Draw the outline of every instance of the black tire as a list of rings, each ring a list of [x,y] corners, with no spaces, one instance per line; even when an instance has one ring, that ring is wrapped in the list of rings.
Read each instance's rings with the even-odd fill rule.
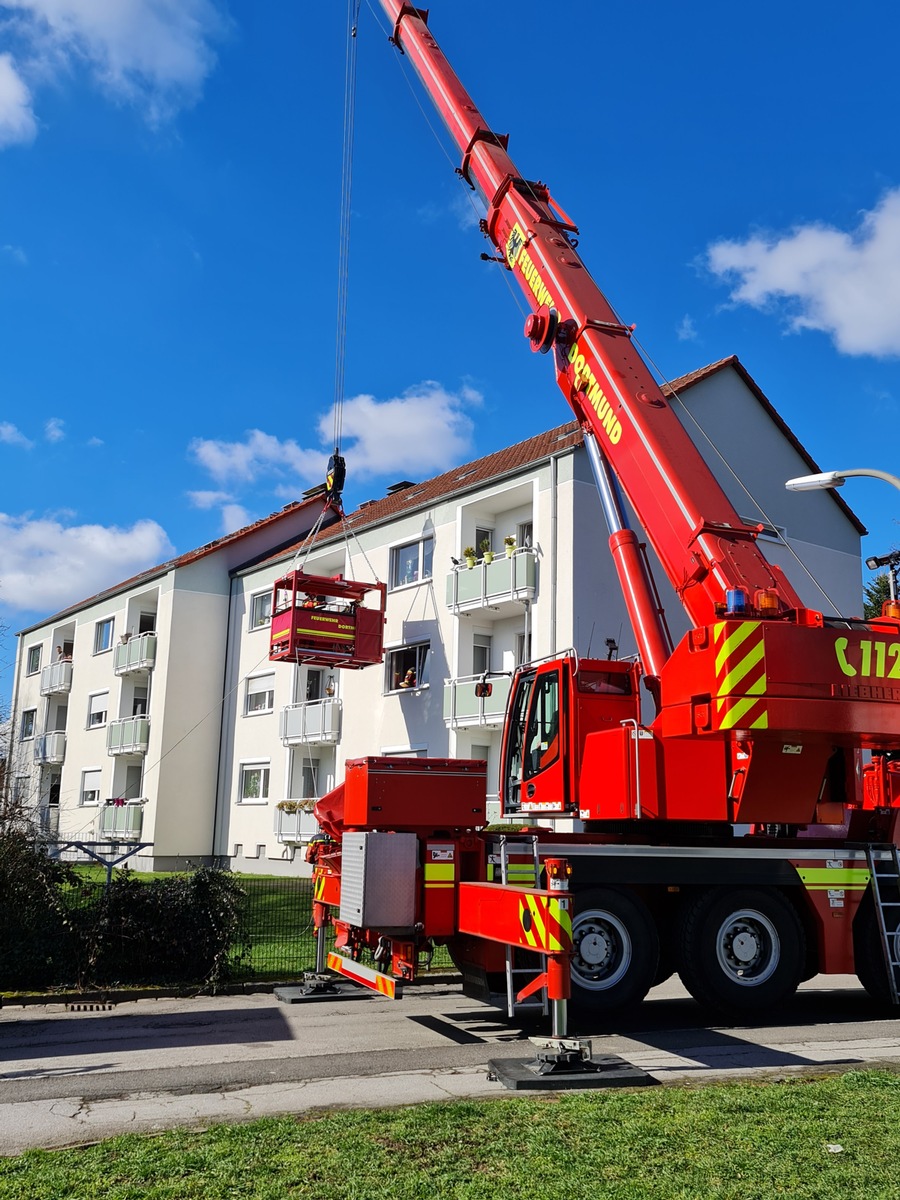
[[[856,974],[870,997],[880,1005],[896,1010],[891,994],[886,961],[874,903],[869,893],[861,905],[854,924],[854,955]],[[900,933],[896,927],[897,917],[893,916],[894,929],[889,935],[893,957],[898,957]],[[886,913],[896,913],[897,910],[888,909]]]
[[[802,977],[806,961],[806,938],[799,916],[788,900],[780,892],[750,888],[730,889],[717,888],[704,893],[685,909],[678,933],[677,954],[679,976],[692,996],[705,1007],[724,1014],[744,1015],[774,1007],[793,995]]]
[[[611,887],[576,892],[573,922],[573,958],[571,967],[572,1007],[579,1015],[588,1016],[612,1012],[641,1002],[654,982],[659,958],[659,939],[651,913],[638,897]]]

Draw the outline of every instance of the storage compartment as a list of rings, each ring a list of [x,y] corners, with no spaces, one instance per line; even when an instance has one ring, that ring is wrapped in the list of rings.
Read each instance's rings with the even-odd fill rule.
[[[353,926],[385,932],[408,932],[415,924],[416,875],[418,863],[418,838],[412,833],[354,832],[345,834],[342,840],[341,893],[339,919]]]
[[[476,828],[484,825],[486,808],[486,765],[483,761],[429,758],[369,757],[348,761],[346,765],[343,820],[346,827],[400,829]]]

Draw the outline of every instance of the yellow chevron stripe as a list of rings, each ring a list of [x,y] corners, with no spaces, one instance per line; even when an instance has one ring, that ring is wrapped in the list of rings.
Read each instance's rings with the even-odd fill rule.
[[[750,724],[750,729],[764,729],[768,728],[768,714],[765,710],[759,717]]]
[[[739,624],[736,628],[732,629],[728,636],[723,638],[722,644],[716,658],[715,667],[717,675],[723,668],[730,654],[746,640],[759,626],[759,621],[746,621]],[[723,637],[725,629],[729,628],[724,622],[715,626],[716,634],[716,640]]]
[[[737,700],[731,708],[723,717],[719,724],[720,729],[728,729],[733,728],[740,723],[741,718],[752,708],[758,704],[758,696],[748,696]],[[759,723],[761,719],[767,721],[767,715],[763,714],[763,718],[757,718],[753,723],[752,728],[763,728],[767,726]]]
[[[519,917],[525,939],[532,948],[537,947],[537,942],[534,934],[533,927],[530,929],[526,929],[525,924],[525,904],[524,900],[520,899],[519,904]]]
[[[539,941],[542,946],[546,945],[547,941],[547,930],[545,920],[545,915],[541,908],[540,903],[536,897],[530,896],[528,898],[529,909],[531,909],[534,926],[537,930],[537,936]]]
[[[726,694],[734,690],[736,684],[740,682],[764,657],[764,642],[760,641],[757,645],[750,649],[746,655],[733,669],[729,671],[719,685],[718,690],[719,695]],[[765,674],[761,676],[764,685]]]

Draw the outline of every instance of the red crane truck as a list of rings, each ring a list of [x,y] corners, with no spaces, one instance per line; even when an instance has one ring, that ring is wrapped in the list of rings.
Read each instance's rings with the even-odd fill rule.
[[[348,762],[345,782],[318,803],[317,814],[327,839],[313,844],[317,920],[336,923],[338,951],[328,965],[391,995],[395,979],[413,979],[424,948],[446,942],[471,994],[490,997],[506,988],[510,1010],[570,958],[572,1003],[593,1016],[640,1001],[654,983],[676,970],[694,998],[719,1010],[748,1013],[780,1002],[815,973],[855,973],[875,998],[896,1004],[900,948],[900,605],[872,620],[833,618],[807,608],[732,507],[576,251],[576,228],[542,184],[522,177],[507,152],[507,137],[492,131],[444,57],[427,26],[427,12],[397,0],[381,0],[393,26],[393,43],[411,61],[461,152],[461,177],[481,192],[488,211],[480,227],[532,307],[524,328],[534,352],[552,356],[557,382],[582,427],[610,533],[609,542],[640,652],[637,662],[563,657],[519,667],[511,687],[503,740],[500,792],[504,815],[541,821],[528,835],[485,831],[485,767],[470,761],[362,759]],[[639,537],[627,525],[621,493],[629,500],[692,625],[680,643],[672,645]],[[556,818],[575,818],[583,832],[555,832]],[[641,688],[652,701],[653,716],[643,717]],[[377,970],[360,961],[371,950]],[[559,898],[567,875],[572,893]]]

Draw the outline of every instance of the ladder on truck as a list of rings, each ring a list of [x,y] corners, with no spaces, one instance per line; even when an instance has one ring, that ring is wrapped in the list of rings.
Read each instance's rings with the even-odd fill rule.
[[[545,987],[538,995],[519,1002],[515,999],[519,990],[515,981],[524,977],[532,979],[542,971],[546,971],[546,955],[539,955],[542,964],[538,971],[528,967],[516,967],[514,963],[516,947],[507,944],[505,954],[507,1017],[512,1020],[517,1012],[526,1012],[548,1014],[547,992]],[[530,883],[535,887],[539,886],[541,867],[539,857],[537,835],[523,840],[520,834],[513,842],[505,835],[500,835],[500,882],[505,885],[511,882],[522,883],[521,879],[510,879],[510,851],[520,854],[530,845],[532,862]]]
[[[886,967],[891,1001],[894,1006],[900,1003],[900,854],[895,844],[884,846],[867,846],[866,853],[871,881],[873,899]],[[889,913],[895,914],[895,919],[889,920]],[[889,856],[885,862],[885,853]]]

